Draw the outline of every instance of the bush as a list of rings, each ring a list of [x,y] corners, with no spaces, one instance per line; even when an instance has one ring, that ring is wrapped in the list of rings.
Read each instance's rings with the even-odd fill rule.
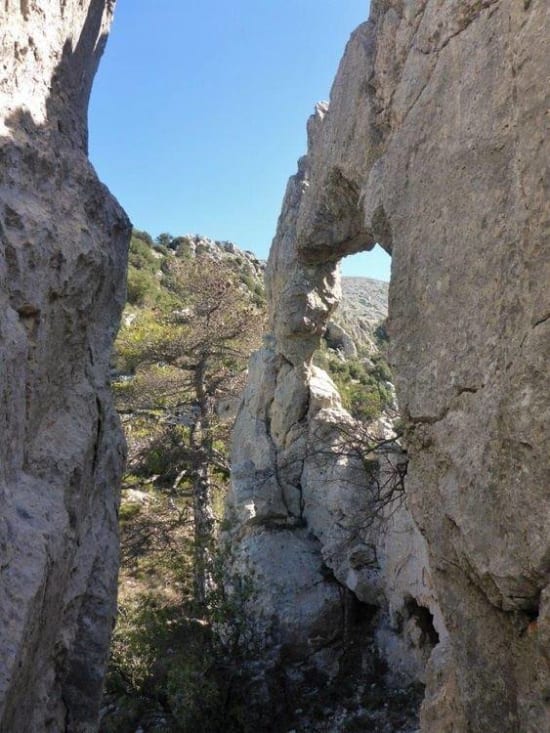
[[[140,270],[148,270],[154,273],[158,268],[158,259],[155,257],[153,248],[145,241],[134,234],[131,239],[129,253],[129,264],[130,266]]]
[[[179,426],[167,425],[159,432],[158,437],[153,440],[144,453],[141,463],[135,469],[136,473],[146,476],[158,476],[158,480],[164,484],[171,485],[184,465],[189,462],[189,452],[186,447],[187,442],[184,438],[185,428]]]
[[[172,733],[220,733],[244,733],[258,730],[248,724],[250,679],[246,666],[247,654],[246,642],[250,642],[249,626],[243,606],[253,597],[251,582],[245,581],[228,596],[222,585],[227,581],[222,555],[218,556],[215,568],[217,587],[209,597],[210,618],[215,625],[224,629],[223,640],[213,632],[211,624],[196,618],[193,603],[165,592],[166,583],[174,585],[174,573],[187,574],[187,586],[192,585],[189,558],[176,552],[176,546],[167,545],[164,555],[157,554],[151,567],[151,559],[144,555],[139,558],[132,576],[134,590],[144,572],[149,588],[155,573],[164,580],[163,591],[146,590],[120,598],[118,622],[113,636],[110,667],[107,682],[107,697],[116,702],[100,727],[104,733],[124,733],[141,727],[145,730]]]
[[[150,247],[154,247],[154,243],[153,239],[149,233],[143,230],[133,229],[132,234],[132,238],[140,240]]]
[[[343,405],[350,413],[354,417],[359,420],[366,422],[373,420],[379,417],[383,408],[379,390],[375,387],[370,387],[360,384],[349,384],[341,386],[341,394]]]
[[[389,338],[386,327],[386,321],[381,322],[375,330],[374,335],[377,342],[379,348],[382,348],[388,344]]]
[[[158,245],[171,249],[174,238],[171,234],[165,232],[158,235],[155,240]]]
[[[360,357],[344,359],[322,342],[321,347],[314,355],[313,363],[328,372],[335,384],[341,396],[343,406],[357,419],[367,422],[377,418],[393,403],[393,396],[391,388],[388,384],[392,379],[391,371],[382,353],[371,357],[375,366],[368,372]]]
[[[127,284],[127,300],[131,305],[138,306],[142,306],[154,299],[155,292],[158,291],[158,284],[153,275],[146,271],[129,266]]]
[[[382,356],[378,356],[373,359],[375,366],[374,370],[371,373],[375,376],[378,381],[383,382],[392,382],[393,376],[390,368],[386,361]]]

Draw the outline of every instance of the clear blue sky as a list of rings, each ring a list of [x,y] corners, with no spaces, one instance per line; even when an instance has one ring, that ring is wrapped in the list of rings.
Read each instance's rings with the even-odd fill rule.
[[[118,0],[113,30],[95,82],[90,109],[90,156],[100,175],[126,209],[135,226],[156,235],[165,230],[175,235],[196,232],[218,239],[229,239],[265,259],[274,233],[287,179],[296,169],[296,160],[305,152],[305,123],[318,100],[327,99],[337,66],[351,31],[368,17],[369,0],[124,0]],[[389,258],[384,254],[369,253],[348,259],[349,273],[389,279]]]

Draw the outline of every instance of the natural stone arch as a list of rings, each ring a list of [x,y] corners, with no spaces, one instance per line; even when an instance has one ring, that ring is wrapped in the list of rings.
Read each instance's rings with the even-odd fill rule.
[[[450,632],[454,656],[433,661],[424,730],[536,731],[550,728],[547,699],[549,618],[548,589],[548,347],[547,164],[550,157],[547,123],[549,62],[546,47],[550,16],[544,0],[467,0],[463,2],[372,0],[371,20],[354,33],[334,85],[329,113],[317,114],[311,124],[312,149],[289,188],[269,269],[274,340],[252,365],[251,383],[261,387],[255,396],[249,389],[240,420],[241,441],[236,450],[235,499],[259,499],[262,511],[289,516],[279,484],[255,497],[263,482],[244,482],[246,465],[273,477],[281,449],[296,449],[295,465],[300,466],[302,422],[336,405],[337,397],[317,383],[308,366],[311,351],[338,296],[333,266],[341,251],[377,240],[392,251],[391,321],[399,396],[409,425],[411,507],[428,541],[437,592]],[[3,616],[1,729],[93,730],[114,604],[116,484],[122,453],[107,387],[108,351],[121,305],[127,220],[88,167],[85,152],[85,106],[113,0],[6,1],[1,5],[2,55],[9,63],[0,86],[3,211],[1,237],[1,420],[4,430],[0,476],[4,513],[1,526]],[[441,670],[456,670],[457,683],[444,717],[440,712]],[[71,344],[68,368],[59,376],[59,344]],[[334,237],[334,258],[320,226],[329,223]],[[323,201],[324,169],[335,202]],[[300,473],[288,476],[288,485],[300,490]],[[299,490],[290,513],[300,517]],[[93,664],[81,664],[93,646]],[[55,397],[51,416],[47,404],[52,390]]]
[[[398,394],[406,424],[410,458],[409,505],[427,540],[433,579],[452,644],[435,646],[422,722],[426,731],[547,730],[550,718],[544,692],[550,672],[544,649],[549,633],[547,540],[549,500],[547,488],[549,435],[545,421],[549,383],[547,363],[548,283],[546,169],[550,154],[544,123],[549,94],[542,81],[550,69],[544,42],[550,19],[545,3],[493,0],[443,4],[435,0],[408,3],[380,0],[372,3],[370,20],[353,34],[332,90],[330,108],[320,108],[309,124],[309,152],[288,188],[269,266],[272,333],[263,363],[258,356],[250,377],[263,396],[254,404],[249,393],[239,427],[236,466],[265,459],[264,471],[287,447],[321,398],[308,365],[322,328],[339,295],[333,264],[346,251],[378,240],[393,253],[389,324]],[[236,477],[235,492],[253,502],[262,485]],[[246,413],[255,414],[256,445],[246,444]],[[275,486],[260,501],[267,508],[281,492]],[[273,414],[279,414],[276,445],[270,443]],[[286,401],[302,405],[284,423]],[[258,447],[265,437],[268,454]]]
[[[319,104],[308,123],[308,153],[299,162],[297,174],[290,179],[266,271],[270,332],[264,349],[252,358],[247,389],[234,431],[232,504],[236,568],[256,579],[258,608],[251,611],[262,634],[279,647],[293,646],[295,655],[326,664],[318,644],[326,644],[325,636],[336,632],[343,594],[372,609],[379,611],[377,618],[386,635],[381,643],[402,681],[423,675],[429,650],[407,650],[406,628],[402,638],[392,632],[390,616],[408,618],[411,599],[435,620],[437,640],[448,637],[431,582],[426,545],[404,505],[396,510],[383,535],[370,523],[375,502],[362,456],[339,450],[359,428],[341,406],[339,395],[329,378],[311,362],[340,297],[339,261],[346,255],[372,249],[378,238],[391,250],[391,231],[380,202],[373,217],[367,217],[365,195],[366,173],[359,165],[363,127],[347,113],[358,104],[353,94],[365,94],[350,68],[368,64],[364,40],[373,30],[365,24],[353,35],[333,88],[331,106]],[[408,567],[400,582],[386,587],[383,573],[373,570],[373,552],[383,552],[389,578],[396,566]],[[269,617],[275,626],[266,627],[264,617]]]

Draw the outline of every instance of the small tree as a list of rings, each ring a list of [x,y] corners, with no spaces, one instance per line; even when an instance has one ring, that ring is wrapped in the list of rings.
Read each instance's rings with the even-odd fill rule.
[[[157,236],[155,240],[158,245],[163,246],[169,248],[173,241],[174,237],[170,233],[164,232]]]
[[[229,467],[223,447],[228,439],[228,425],[217,416],[216,408],[221,399],[237,397],[244,385],[245,371],[249,355],[259,343],[263,322],[262,313],[252,304],[249,290],[240,284],[234,269],[224,263],[205,256],[200,256],[191,261],[169,260],[165,269],[165,283],[173,298],[173,306],[163,311],[157,310],[151,320],[148,333],[133,341],[130,330],[119,337],[119,344],[127,359],[140,373],[141,381],[139,402],[143,408],[153,408],[163,402],[169,408],[163,419],[183,426],[175,486],[185,477],[191,482],[195,536],[194,579],[196,601],[204,605],[211,579],[211,564],[215,533],[215,521],[213,509],[213,481],[215,475],[228,476]]]

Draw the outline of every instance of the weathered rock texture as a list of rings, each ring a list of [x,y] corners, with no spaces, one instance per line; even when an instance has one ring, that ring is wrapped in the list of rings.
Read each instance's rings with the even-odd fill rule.
[[[125,452],[107,382],[111,347],[124,298],[124,276],[129,224],[122,210],[100,182],[87,160],[87,105],[92,81],[105,41],[114,5],[113,0],[6,0],[0,7],[0,49],[2,64],[0,91],[0,489],[1,504],[0,537],[0,731],[95,731],[109,638],[114,615],[118,556],[117,525],[118,480]]]
[[[395,464],[402,464],[403,457],[392,452],[369,455],[372,447],[390,437],[383,425],[361,426],[342,408],[339,395],[329,377],[310,362],[323,334],[329,338],[334,329],[330,320],[341,294],[337,262],[341,255],[375,243],[361,236],[342,250],[327,246],[304,257],[298,247],[300,226],[311,215],[308,194],[315,180],[315,165],[325,168],[320,154],[329,145],[322,139],[331,114],[320,104],[309,124],[309,154],[300,161],[299,173],[290,180],[266,272],[272,335],[267,336],[265,346],[251,361],[248,385],[234,430],[232,512],[238,528],[233,534],[237,569],[244,575],[252,577],[255,594],[253,613],[274,657],[303,665],[312,664],[330,677],[342,670],[351,637],[365,648],[356,670],[370,670],[375,663],[372,651],[375,645],[391,668],[390,683],[403,685],[425,677],[426,664],[437,639],[446,643],[447,635],[431,580],[426,546],[404,503]],[[318,226],[340,226],[352,190],[338,178],[343,195],[319,214],[329,223]],[[449,673],[447,663],[436,668],[446,682]],[[381,471],[369,471],[376,461]],[[375,619],[370,626],[363,623],[365,618]]]
[[[271,452],[291,444],[294,427],[312,415],[307,389],[308,361],[339,294],[333,263],[347,253],[381,243],[393,256],[390,296],[390,329],[399,403],[408,428],[409,469],[406,501],[427,542],[431,575],[449,637],[432,653],[422,727],[425,732],[517,733],[550,730],[549,671],[550,610],[549,375],[550,252],[548,234],[550,63],[546,40],[550,32],[550,8],[544,0],[372,0],[371,19],[353,34],[333,86],[330,107],[320,106],[309,124],[310,149],[289,186],[268,268],[275,352],[264,362],[265,420],[256,419],[255,451],[263,439]],[[320,480],[314,490],[316,496],[326,490]],[[282,398],[292,388],[292,401]]]

